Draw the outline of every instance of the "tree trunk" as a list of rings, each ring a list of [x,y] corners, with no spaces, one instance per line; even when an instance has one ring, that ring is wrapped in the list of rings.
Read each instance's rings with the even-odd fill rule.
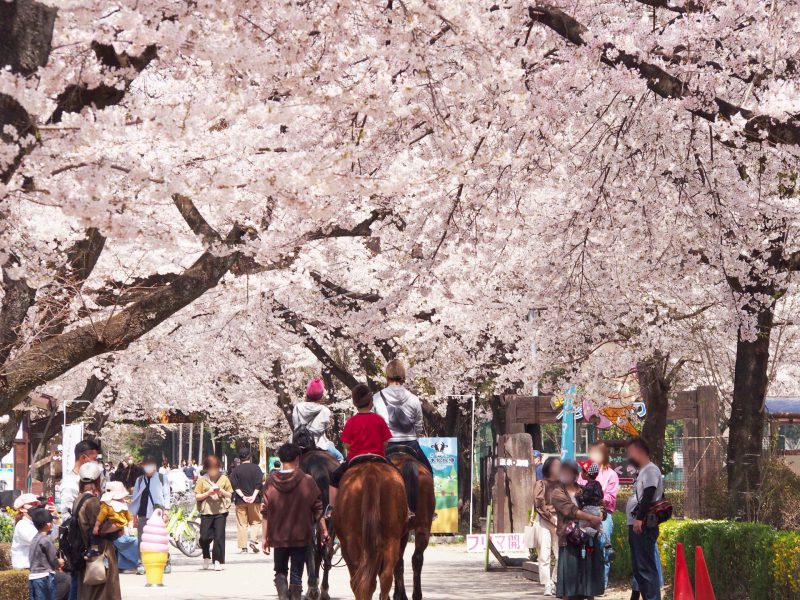
[[[669,406],[668,395],[670,388],[670,384],[666,376],[666,366],[667,358],[657,352],[651,357],[637,363],[637,376],[641,394],[646,406],[647,412],[640,435],[647,443],[651,450],[651,460],[663,470],[663,459],[667,420],[667,414]]]
[[[757,338],[753,341],[743,340],[740,331],[737,336],[737,348],[735,365],[733,398],[729,423],[729,435],[727,463],[730,517],[746,518],[748,502],[753,492],[758,489],[761,482],[761,456],[765,422],[763,408],[768,385],[768,372],[770,335],[773,322],[773,308],[771,304],[757,314]]]

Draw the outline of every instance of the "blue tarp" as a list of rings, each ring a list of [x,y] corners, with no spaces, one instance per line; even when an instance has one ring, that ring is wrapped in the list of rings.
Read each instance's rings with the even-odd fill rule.
[[[796,414],[800,415],[800,397],[767,397],[766,400],[765,405],[767,413],[772,414]]]
[[[132,569],[136,569],[138,564],[138,541],[135,536],[123,535],[114,542],[117,549],[118,559],[118,567],[120,571]]]

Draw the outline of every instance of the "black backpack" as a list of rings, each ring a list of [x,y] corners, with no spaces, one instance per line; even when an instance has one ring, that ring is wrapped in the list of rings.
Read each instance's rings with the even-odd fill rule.
[[[59,546],[59,551],[65,561],[65,570],[73,572],[77,572],[82,571],[85,567],[85,554],[88,549],[85,542],[80,528],[78,516],[80,511],[84,504],[93,495],[89,494],[85,494],[80,498],[74,511],[69,514],[60,527],[58,542]]]
[[[300,424],[294,431],[292,437],[292,442],[300,447],[304,452],[312,450],[316,447],[316,442],[314,437],[305,424]]]

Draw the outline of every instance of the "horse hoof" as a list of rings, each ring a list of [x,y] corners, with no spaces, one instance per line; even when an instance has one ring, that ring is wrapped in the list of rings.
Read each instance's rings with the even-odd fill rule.
[[[324,591],[320,594],[319,599],[320,600],[330,600],[330,597],[328,592],[326,591]]]
[[[313,588],[309,588],[305,596],[307,600],[320,600],[321,596],[319,589]]]

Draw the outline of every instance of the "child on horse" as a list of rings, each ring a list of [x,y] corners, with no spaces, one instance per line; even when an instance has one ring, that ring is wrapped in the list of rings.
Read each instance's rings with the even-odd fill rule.
[[[415,453],[415,457],[432,473],[433,469],[418,442],[418,435],[423,433],[423,417],[422,406],[419,398],[407,390],[404,386],[406,378],[406,368],[402,361],[397,358],[388,362],[385,370],[388,386],[373,396],[374,411],[385,419],[392,435],[387,447],[390,451],[394,447],[405,447],[410,449]]]
[[[299,403],[293,409],[292,417],[294,433],[293,440],[306,450],[314,447],[326,451],[339,461],[343,461],[343,456],[331,441],[326,437],[326,430],[331,418],[331,411],[327,407],[320,403],[325,394],[325,386],[321,379],[315,378],[308,382],[306,390],[306,400]],[[308,433],[314,439],[307,442],[309,445],[314,444],[309,448],[305,447],[303,437],[308,437]]]
[[[373,402],[372,393],[366,385],[360,384],[353,388],[352,393],[353,402],[358,412],[347,421],[340,437],[345,447],[347,454],[347,461],[331,474],[330,484],[332,489],[331,506],[335,495],[335,491],[350,462],[357,456],[368,454],[376,455],[386,458],[385,450],[391,435],[389,428],[381,417],[373,412]]]

